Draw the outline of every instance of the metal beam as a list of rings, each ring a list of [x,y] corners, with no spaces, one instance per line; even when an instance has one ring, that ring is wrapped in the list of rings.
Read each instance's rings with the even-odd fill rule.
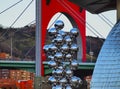
[[[1,69],[5,68],[10,69],[21,69],[26,70],[31,72],[35,72],[35,61],[0,61],[0,67]],[[83,70],[90,69],[94,69],[95,63],[79,63],[78,69],[85,69]],[[52,72],[51,69],[50,67],[49,69],[49,65],[48,67],[47,62],[43,62],[45,71],[45,75],[48,74],[50,74]],[[68,64],[67,62],[66,65]]]
[[[35,82],[34,87],[36,89],[42,89],[41,86],[42,82],[41,84],[42,81],[41,78],[42,80],[41,75],[42,77],[42,72],[41,68],[43,67],[41,67],[42,63],[41,52],[41,42],[42,44],[41,39],[42,35],[41,37],[42,34],[40,33],[42,33],[41,28],[41,21],[42,23],[41,18],[41,11],[42,5],[41,7],[42,1],[43,0],[36,0],[36,64],[34,65],[36,65],[35,69],[36,69],[35,77],[35,81],[33,82]]]
[[[117,9],[117,20],[120,20],[120,0],[117,0],[117,7],[116,5]]]
[[[25,70],[31,72],[35,72],[35,62],[33,61],[0,61],[0,69],[16,69]]]
[[[94,14],[98,14],[105,11],[114,10],[116,9],[116,0],[68,0],[80,6],[81,9],[81,6],[84,10],[85,9],[90,12]],[[119,1],[120,0],[118,0],[118,1]]]

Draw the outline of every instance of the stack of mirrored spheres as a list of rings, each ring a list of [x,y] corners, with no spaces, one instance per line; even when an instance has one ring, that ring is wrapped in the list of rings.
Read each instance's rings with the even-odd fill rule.
[[[46,54],[47,59],[48,61],[48,65],[52,70],[52,77],[51,75],[48,79],[48,84],[49,82],[52,86],[52,89],[74,89],[72,88],[77,87],[81,85],[82,81],[79,77],[74,76],[73,70],[77,70],[76,69],[78,66],[78,61],[76,60],[77,56],[77,51],[78,53],[79,47],[77,46],[76,37],[77,37],[79,33],[77,28],[73,28],[68,32],[66,32],[62,30],[64,26],[64,25],[63,21],[59,20],[55,22],[54,27],[55,28],[52,28],[48,29],[48,30],[49,37],[51,40],[50,44],[46,45],[43,47],[44,51]]]

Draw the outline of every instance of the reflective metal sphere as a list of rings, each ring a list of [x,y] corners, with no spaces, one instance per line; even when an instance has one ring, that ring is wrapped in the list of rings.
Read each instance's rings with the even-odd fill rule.
[[[76,28],[72,28],[70,31],[70,32],[73,37],[77,37],[79,33],[78,29]]]
[[[81,79],[75,76],[74,76],[70,78],[72,79],[70,80],[71,84],[75,87],[79,85],[79,80]]]
[[[61,78],[63,74],[63,70],[61,69],[54,69],[52,72],[53,76],[55,76],[57,78],[61,76]]]
[[[58,48],[53,44],[51,44],[49,48],[50,52],[54,54],[55,53],[57,52]]]
[[[67,44],[64,44],[61,48],[61,50],[63,54],[67,54],[68,53],[70,48],[69,47]]]
[[[48,56],[48,60],[54,60],[54,56],[50,55]]]
[[[64,85],[68,82],[66,78],[62,78],[59,82],[63,85],[66,86]]]
[[[56,69],[55,73],[56,73],[57,76],[62,76],[63,74],[63,70],[61,69]]]
[[[49,51],[49,45],[45,45],[43,48],[43,49],[45,52],[46,53],[50,52]]]
[[[57,83],[57,81],[54,76],[50,76],[48,79],[48,82],[51,83]]]
[[[66,61],[71,61],[73,56],[69,53],[65,56]]]
[[[69,85],[67,85],[65,89],[71,89],[73,88]]]
[[[78,77],[74,76],[70,79],[73,81],[71,81],[73,86],[78,87],[81,85],[82,85],[82,80]]]
[[[63,54],[61,52],[57,52],[54,56],[56,60],[63,59]]]
[[[53,87],[51,88],[53,89],[63,89],[61,85],[57,85]]]
[[[71,45],[72,44],[72,40],[70,36],[68,34],[67,37],[66,35],[64,39],[66,43],[66,44]]]
[[[57,63],[53,60],[51,60],[48,62],[48,66],[52,67],[53,68],[57,67]]]
[[[78,48],[77,44],[72,44],[70,48],[71,52],[77,52],[79,48]]]
[[[58,36],[54,39],[54,43],[57,45],[62,45],[63,43],[63,37],[62,36]]]
[[[57,35],[57,31],[56,28],[52,28],[48,30],[48,34],[51,36],[55,37]]]
[[[64,70],[65,68],[65,66],[61,65],[63,66],[59,66],[58,69]]]
[[[56,74],[56,70],[53,70],[52,73],[53,76],[57,75]]]
[[[65,37],[67,34],[65,31],[59,30],[58,33],[63,37]]]
[[[76,69],[78,66],[78,61],[76,60],[72,60],[71,65],[72,69]]]
[[[68,77],[72,77],[73,75],[73,71],[71,69],[67,69],[66,72],[66,76]]]
[[[82,81],[78,76],[79,85],[82,85],[83,82]]]
[[[64,25],[63,21],[59,20],[57,21],[56,21],[54,25],[57,30],[59,30],[63,29]]]
[[[56,88],[55,84],[53,87],[52,85],[52,89],[56,89]]]

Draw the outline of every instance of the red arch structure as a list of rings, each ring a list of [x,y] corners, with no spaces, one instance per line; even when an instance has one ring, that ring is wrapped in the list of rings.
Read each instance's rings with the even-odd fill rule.
[[[68,18],[69,19],[71,20],[71,24],[72,23],[74,22],[76,25],[79,30],[80,28],[80,33],[82,45],[82,62],[85,62],[86,60],[86,41],[85,26],[85,22],[86,18],[84,17],[86,17],[85,10],[80,10],[82,9],[78,6],[72,3],[68,0],[42,0],[42,48],[43,48],[44,44],[45,46],[46,35],[47,27],[51,19],[55,14],[59,12],[65,14]],[[42,50],[42,61],[45,61],[45,57],[44,54],[43,49],[40,49]],[[42,75],[44,75],[44,69],[42,65]]]

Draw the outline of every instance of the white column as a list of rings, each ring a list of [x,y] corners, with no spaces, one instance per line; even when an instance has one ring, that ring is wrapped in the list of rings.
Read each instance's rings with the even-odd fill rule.
[[[41,34],[42,36],[41,32],[42,34],[41,29],[41,11],[42,5],[41,7],[42,1],[43,0],[36,0],[36,49],[35,47],[36,51],[36,61],[35,66],[36,64],[35,73],[34,87],[34,89],[42,89],[42,78],[41,80],[42,76],[41,72],[42,74],[41,67],[41,61],[42,63],[41,52],[42,54],[41,50],[42,46],[41,48]]]

